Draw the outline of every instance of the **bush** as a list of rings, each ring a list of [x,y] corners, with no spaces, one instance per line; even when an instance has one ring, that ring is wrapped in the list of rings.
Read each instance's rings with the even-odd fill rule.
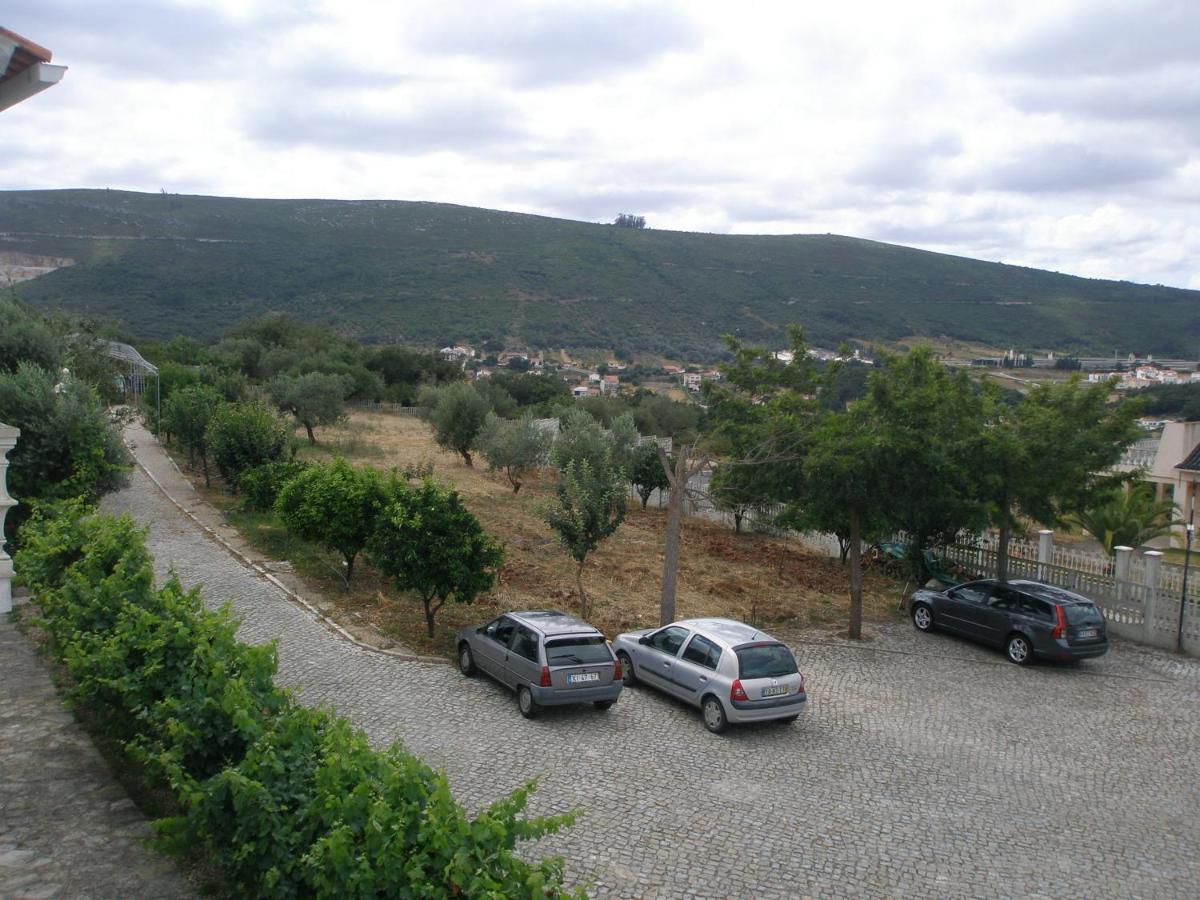
[[[127,518],[101,517],[76,500],[27,523],[16,561],[20,577],[30,585],[56,651],[74,680],[73,699],[94,712],[103,729],[118,738],[151,778],[174,791],[181,815],[155,824],[170,846],[205,846],[223,867],[236,895],[254,897],[336,896],[507,897],[563,897],[563,864],[557,859],[528,863],[514,852],[517,843],[556,831],[573,820],[573,815],[522,820],[532,782],[471,817],[453,800],[446,778],[396,744],[382,752],[372,749],[365,735],[331,712],[301,707],[272,683],[277,663],[273,646],[250,647],[235,640],[236,623],[227,610],[205,610],[197,588],[186,592],[174,578],[155,591],[143,532]]]
[[[290,429],[272,409],[255,402],[243,402],[220,407],[213,413],[206,433],[209,451],[219,471],[235,490],[240,489],[239,480],[243,473],[263,465],[284,459],[290,444]]]
[[[267,463],[242,473],[239,482],[239,488],[242,494],[244,508],[256,512],[266,512],[272,510],[281,489],[286,483],[307,470],[311,464],[300,460],[290,459]]]
[[[8,517],[8,523],[14,530],[30,512],[33,501],[55,501],[82,496],[93,500],[123,485],[130,458],[117,430],[95,390],[85,382],[70,378],[56,391],[57,375],[30,363],[22,362],[14,373],[0,372],[0,421],[20,429],[22,434],[9,456],[8,485],[10,494],[22,503]]]

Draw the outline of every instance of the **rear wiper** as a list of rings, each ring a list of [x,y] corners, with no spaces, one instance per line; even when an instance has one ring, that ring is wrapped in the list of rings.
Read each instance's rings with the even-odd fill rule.
[[[555,657],[555,661],[557,662],[565,660],[573,660],[574,662],[582,664],[584,661],[576,655],[572,654],[567,654],[563,655],[559,655]]]

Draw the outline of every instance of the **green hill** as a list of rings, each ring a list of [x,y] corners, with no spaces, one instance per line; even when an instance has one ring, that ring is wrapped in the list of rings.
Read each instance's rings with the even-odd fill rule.
[[[69,258],[77,264],[17,285],[18,296],[38,306],[110,315],[146,338],[215,338],[236,322],[274,310],[329,325],[366,342],[434,343],[496,339],[544,347],[615,347],[679,357],[709,357],[724,333],[781,345],[786,323],[800,322],[815,344],[832,345],[847,338],[888,342],[915,335],[1069,352],[1137,351],[1190,357],[1200,344],[1200,292],[1081,278],[832,235],[740,236],[640,230],[442,204],[383,201],[259,200],[89,190],[0,192],[0,251]]]

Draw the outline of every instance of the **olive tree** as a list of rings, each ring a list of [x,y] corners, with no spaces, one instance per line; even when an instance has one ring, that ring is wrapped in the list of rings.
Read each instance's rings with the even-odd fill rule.
[[[305,427],[310,444],[316,444],[313,427],[337,424],[345,418],[345,400],[351,388],[348,378],[342,375],[319,372],[312,372],[294,376],[286,375],[277,377],[269,384],[268,389],[273,401],[279,409],[294,416],[297,422]]]
[[[441,387],[427,387],[420,392],[419,401],[423,416],[432,428],[435,442],[441,447],[459,454],[468,468],[473,466],[472,452],[475,448],[478,437],[490,408],[488,402],[471,386],[463,382],[457,382]]]
[[[503,471],[515,494],[520,491],[524,477],[546,463],[553,436],[549,431],[539,426],[531,414],[527,414],[518,420],[502,419],[494,413],[489,413],[486,418],[477,443],[491,470]]]

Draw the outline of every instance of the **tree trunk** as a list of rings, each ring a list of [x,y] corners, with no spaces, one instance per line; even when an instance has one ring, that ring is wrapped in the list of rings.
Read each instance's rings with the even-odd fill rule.
[[[851,511],[850,518],[849,550],[850,556],[850,609],[848,635],[851,639],[860,639],[862,628],[862,561],[860,531],[860,520],[857,511]]]
[[[666,625],[675,620],[675,602],[679,545],[681,537],[683,510],[687,479],[686,468],[687,448],[681,448],[673,473],[668,469],[670,488],[668,499],[663,573],[660,600],[660,625]]]
[[[586,621],[589,613],[587,599],[583,586],[582,579],[582,574],[584,562],[580,561],[577,570],[577,587],[580,599],[580,614],[582,619]]]
[[[735,533],[741,535],[742,522],[744,517],[744,513],[736,510],[733,513],[735,525]]]
[[[431,604],[432,598],[423,598],[424,609],[427,628],[427,634],[429,638],[434,638],[434,617],[435,611]]]
[[[356,557],[356,554],[346,554],[345,558],[347,565],[346,579],[347,587],[352,579],[354,565]]]
[[[997,566],[996,579],[1002,584],[1007,583],[1008,577],[1009,547],[1011,535],[1011,517],[1010,512],[1011,500],[1006,482],[1002,497],[999,511],[1000,515],[1000,525],[999,544],[997,552]]]
[[[303,422],[306,429],[308,438],[311,444],[315,445],[316,443],[312,425],[308,422]]]
[[[460,453],[467,467],[473,468],[473,461],[469,451],[463,449]]]
[[[209,471],[206,453],[201,454],[202,465],[206,488],[211,488]]]

